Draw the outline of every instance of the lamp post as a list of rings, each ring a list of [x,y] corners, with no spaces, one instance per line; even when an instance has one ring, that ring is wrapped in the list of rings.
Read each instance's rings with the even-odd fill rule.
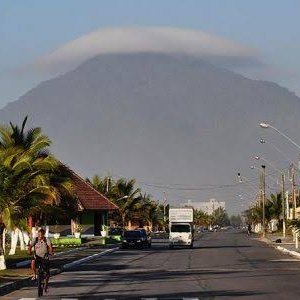
[[[291,159],[281,150],[274,144],[270,142],[263,138],[261,138],[260,141],[261,144],[268,144],[270,145],[279,153],[290,163],[293,163],[293,160]]]
[[[269,164],[269,165],[281,175],[281,185],[282,209],[283,230],[283,236],[285,239],[286,235],[286,222],[285,203],[285,179],[284,172],[275,167],[273,163],[272,163],[268,160],[262,157],[255,156],[255,159],[258,160],[262,160]],[[265,177],[265,173],[263,176]],[[265,178],[264,179],[265,181]],[[294,191],[294,188],[293,189]]]
[[[249,179],[244,176],[242,177],[240,172],[237,173],[238,179],[239,181],[237,182],[241,183],[245,183],[244,182],[248,183],[249,187],[256,193],[257,193],[257,189],[256,186],[252,183],[250,179]],[[242,179],[244,178],[245,180]]]
[[[262,211],[263,217],[262,215],[263,229],[263,237],[265,237],[265,210],[266,192],[266,181],[265,183],[266,175],[266,166],[264,165],[260,166],[262,167]]]
[[[164,229],[165,231],[166,223],[166,206],[167,198],[167,194],[164,190],[163,192],[163,212],[164,218],[163,216],[164,224]]]
[[[130,196],[126,195],[122,197],[115,200],[117,201],[121,200],[126,199]]]
[[[274,177],[269,174],[268,176],[274,183],[278,184],[278,182],[275,177]],[[254,165],[251,165],[250,169],[251,168],[253,170],[258,170],[261,174],[262,170]]]
[[[300,149],[300,146],[295,142],[288,136],[275,127],[268,123],[267,123],[261,122],[263,123],[259,123],[259,126],[264,129],[271,128],[281,135],[285,138],[291,143],[299,149]]]

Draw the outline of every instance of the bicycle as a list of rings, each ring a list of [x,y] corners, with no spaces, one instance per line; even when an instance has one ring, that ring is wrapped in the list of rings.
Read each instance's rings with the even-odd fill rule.
[[[37,258],[36,256],[36,263],[38,264],[37,273],[37,281],[38,293],[38,297],[39,297],[43,296],[44,288],[45,290],[46,280],[47,276],[49,276],[49,269],[48,271],[49,265],[49,256],[45,254],[44,258]]]

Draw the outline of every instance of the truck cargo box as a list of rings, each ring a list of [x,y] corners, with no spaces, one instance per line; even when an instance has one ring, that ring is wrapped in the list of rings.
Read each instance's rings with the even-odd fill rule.
[[[191,208],[170,208],[169,211],[169,222],[172,223],[183,222],[183,223],[187,222],[188,223],[192,223],[193,221],[193,209]]]

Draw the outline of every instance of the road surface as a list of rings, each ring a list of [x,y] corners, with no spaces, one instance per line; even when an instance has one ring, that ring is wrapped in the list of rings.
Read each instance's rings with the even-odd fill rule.
[[[121,250],[109,255],[84,264],[71,271],[63,273],[52,278],[50,292],[46,299],[143,299],[273,299],[300,299],[300,261],[284,255],[254,238],[249,238],[243,233],[236,231],[207,233],[196,241],[194,249],[179,249],[169,250],[166,244],[155,245],[151,250]],[[13,299],[36,298],[36,290],[33,288],[25,288],[12,293],[2,299]]]

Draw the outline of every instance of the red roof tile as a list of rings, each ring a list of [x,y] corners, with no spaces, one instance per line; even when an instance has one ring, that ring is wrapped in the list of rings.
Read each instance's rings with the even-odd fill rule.
[[[88,210],[116,210],[119,208],[103,195],[95,189],[87,182],[77,174],[66,166],[62,165],[69,173],[74,185],[75,193],[79,201],[79,209],[82,208]]]

